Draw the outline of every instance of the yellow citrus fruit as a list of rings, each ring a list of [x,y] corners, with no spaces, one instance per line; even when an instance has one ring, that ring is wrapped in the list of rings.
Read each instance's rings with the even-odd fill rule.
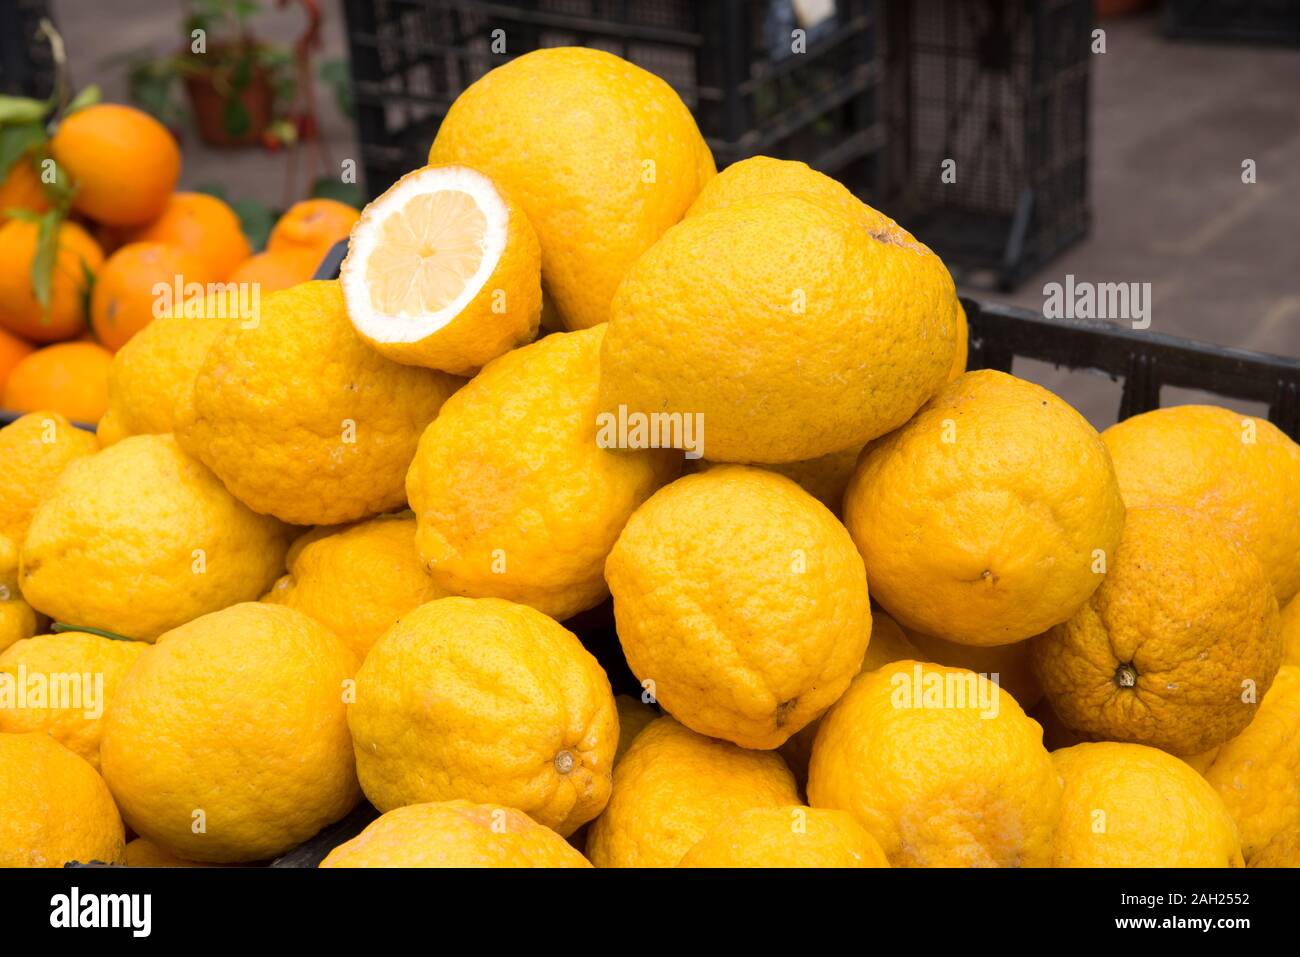
[[[638,736],[616,768],[609,805],[590,827],[586,851],[595,867],[672,867],[716,825],[752,807],[789,807],[801,803],[794,779],[779,754],[745,749],[695,733],[668,716],[656,719]]]
[[[1152,745],[1177,754],[1195,755],[1227,740],[1248,724],[1281,663],[1281,645],[1275,599],[1261,567],[1247,551],[1221,535],[1207,518],[1182,508],[1130,508],[1118,550],[1101,587],[1070,619],[1031,642],[1032,663],[1048,699],[1064,723],[1084,736]]]
[[[1062,868],[1129,868],[1240,867],[1244,865],[1236,828],[1222,799],[1200,775],[1178,758],[1154,748],[1128,743],[1103,742],[1081,744],[1052,753],[1052,762],[1063,783],[1062,811],[1054,842],[1052,866]]]
[[[99,103],[74,112],[62,121],[49,144],[51,155],[74,183],[73,208],[100,223],[112,226],[130,226],[147,223],[162,214],[180,176],[181,153],[173,136],[161,123],[143,111],[125,105]]]
[[[1280,612],[1280,627],[1283,644],[1283,661],[1287,664],[1300,665],[1300,598],[1293,598]]]
[[[651,682],[658,704],[692,730],[751,748],[775,748],[831,706],[858,672],[871,633],[866,574],[850,537],[829,511],[790,480],[760,469],[731,466],[686,476],[652,496],[629,520],[605,563],[621,644],[631,669],[642,682]]]
[[[10,675],[17,698],[0,707],[0,732],[45,732],[99,770],[103,716],[130,668],[150,646],[142,642],[115,640],[87,633],[70,632],[57,635],[44,635],[17,642],[0,654],[0,675]]]
[[[1298,821],[1280,831],[1261,849],[1257,852],[1248,865],[1253,868],[1300,868],[1300,819]]]
[[[321,625],[294,609],[246,602],[198,618],[165,634],[122,680],[106,719],[100,754],[104,776],[130,828],[172,854],[196,861],[233,862],[261,860],[281,854],[346,814],[360,798],[343,700],[357,663],[344,644]]]
[[[888,868],[888,860],[876,840],[846,811],[799,807],[756,807],[736,814],[715,827],[686,853],[677,866],[688,868]]]
[[[566,836],[601,812],[609,796],[611,768],[618,741],[618,720],[612,693],[603,670],[572,633],[532,608],[498,599],[452,598],[432,601],[403,616],[372,648],[356,677],[356,699],[349,712],[359,778],[368,800],[382,811],[410,804],[461,798],[512,806]]]
[[[1007,645],[989,646],[964,645],[907,629],[906,634],[911,643],[924,654],[922,659],[943,665],[967,669],[984,675],[992,680],[994,676],[1002,689],[1012,695],[1024,711],[1030,711],[1043,698],[1043,691],[1032,669],[1029,641],[1022,641]]]
[[[125,231],[121,237],[125,243],[143,243],[152,242],[170,244],[187,250],[206,266],[215,279],[226,279],[238,265],[251,256],[252,251],[236,212],[220,198],[205,193],[177,192],[170,196],[161,214],[147,224]]]
[[[1112,457],[1123,497],[1128,506],[1173,505],[1205,512],[1226,534],[1240,541],[1258,558],[1273,584],[1280,604],[1284,604],[1300,590],[1300,495],[1300,447],[1270,422],[1213,406],[1177,406],[1145,413],[1108,428],[1102,435]]]
[[[405,505],[403,482],[420,434],[460,381],[437,372],[399,365],[379,355],[356,336],[346,316],[342,293],[336,281],[313,281],[270,295],[261,304],[259,321],[230,325],[209,348],[190,395],[178,410],[177,437],[183,448],[209,466],[233,494],[252,509],[298,524],[326,524],[353,521]]]
[[[904,660],[925,661],[926,657],[911,641],[900,626],[886,614],[873,608],[870,621],[870,641],[858,673],[874,671],[892,662]],[[779,749],[801,786],[806,786],[808,769],[813,745],[822,719],[817,718],[790,737]]]
[[[810,805],[848,810],[878,840],[893,866],[970,867],[1048,866],[1052,853],[1052,835],[1060,814],[1061,788],[1036,722],[1026,716],[1013,698],[984,677],[962,669],[902,660],[858,677],[824,718],[814,744],[809,770],[808,793]]]
[[[337,530],[331,528],[293,548],[288,557],[288,573],[278,580],[263,600],[292,607],[313,617],[345,641],[361,661],[377,640],[403,616],[422,604],[445,595],[424,570],[415,546],[416,520],[408,513],[382,516]]]
[[[759,155],[747,158],[731,164],[707,182],[686,213],[689,218],[760,197],[793,192],[807,193],[842,211],[868,229],[881,230],[899,227],[888,217],[863,202],[841,183],[801,162]]]
[[[1272,686],[1264,696],[1252,721],[1242,732],[1221,746],[1204,772],[1205,778],[1220,794],[1237,824],[1243,852],[1248,862],[1281,831],[1300,822],[1300,666],[1286,665],[1279,670]]]
[[[263,594],[281,570],[286,544],[283,527],[272,518],[257,514],[236,500],[204,466],[182,453],[171,435],[132,436],[95,455],[73,461],[37,509],[21,552],[21,586],[27,602],[54,619],[147,641],[195,617]]]
[[[36,507],[66,467],[74,460],[94,454],[100,449],[94,434],[72,426],[62,414],[49,411],[36,411],[23,416],[0,429],[0,461],[5,464],[0,470],[0,535],[9,536],[15,546],[21,546]]]
[[[0,654],[15,643],[33,637],[39,626],[37,614],[23,598],[19,586],[19,551],[17,545],[6,535],[0,533]]]
[[[861,444],[903,424],[942,385],[953,360],[956,336],[954,285],[942,263],[928,249],[895,233],[872,233],[834,204],[809,193],[778,193],[746,200],[683,220],[632,266],[614,301],[601,359],[601,408],[702,417],[704,456],[716,461],[778,463],[813,458]]]
[[[228,319],[212,317],[206,314],[194,317],[172,316],[154,319],[114,355],[109,375],[107,412],[99,422],[97,433],[101,443],[106,447],[130,435],[171,433],[175,428],[177,407],[191,388],[208,350],[229,323]]]
[[[560,836],[515,809],[460,800],[446,801],[401,806],[385,813],[359,835],[331,851],[319,867],[326,868],[586,868],[592,865]]]
[[[608,594],[603,574],[604,561],[630,514],[680,468],[680,456],[670,450],[603,448],[597,432],[598,355],[604,327],[556,335],[499,357],[449,400],[421,438],[406,481],[407,496],[418,520],[417,544],[433,580],[450,593],[479,597],[498,597],[527,604],[559,620],[599,604]]]
[[[106,783],[88,763],[44,733],[0,734],[0,867],[61,867],[70,862],[121,863],[125,844],[123,824]]]
[[[303,252],[313,257],[317,265],[335,243],[348,237],[360,214],[353,206],[327,198],[313,198],[295,203],[277,221],[268,238],[267,249],[270,253]]]
[[[844,520],[865,560],[872,596],[905,628],[968,645],[997,645],[1023,641],[1070,617],[1098,586],[1118,544],[1125,510],[1106,448],[1081,414],[1042,387],[1000,372],[978,370],[951,382],[904,427],[872,444],[864,453],[845,496]]]
[[[952,381],[965,373],[968,359],[969,345],[969,328],[968,321],[963,305],[958,301],[956,308],[958,327],[957,348],[947,381]]]
[[[794,481],[834,513],[839,516],[845,490],[854,471],[862,447],[854,447],[849,449],[831,453],[812,459],[776,464],[760,464],[756,466],[784,476]],[[695,461],[695,471],[705,471],[720,464],[701,459]]]
[[[466,165],[424,167],[406,175],[366,207],[354,230],[340,275],[350,319],[359,336],[381,353],[399,362],[433,368],[458,375],[470,375],[496,357],[535,338],[541,313],[540,251],[535,231],[522,210],[494,181]]]
[[[87,320],[86,298],[104,262],[104,256],[98,244],[82,227],[72,222],[62,222],[58,227],[55,262],[52,267],[49,305],[47,310],[37,298],[32,281],[32,268],[38,249],[40,225],[26,220],[14,219],[0,227],[0,261],[5,264],[0,273],[0,325],[12,333],[35,342],[55,342],[73,338],[85,331]]]
[[[614,760],[615,766],[626,753],[637,736],[653,721],[661,715],[652,705],[643,703],[640,699],[625,695],[616,695],[615,701],[619,725],[619,738]]]
[[[586,328],[606,321],[615,291],[631,264],[682,216],[715,170],[713,159],[691,115],[676,93],[660,78],[610,53],[586,47],[538,49],[496,68],[464,90],[443,119],[428,157],[431,164],[466,163],[504,185],[527,214],[540,240],[544,284],[569,328]]]
[[[190,861],[176,856],[145,838],[138,837],[126,843],[124,858],[125,865],[129,867],[144,868],[187,868],[219,866],[201,862]]]

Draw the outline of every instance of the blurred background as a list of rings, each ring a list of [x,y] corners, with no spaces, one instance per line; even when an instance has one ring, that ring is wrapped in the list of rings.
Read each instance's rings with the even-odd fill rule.
[[[1300,72],[1300,0],[644,0],[530,0],[514,3],[418,0],[1,0],[0,89],[45,97],[55,83],[51,54],[36,25],[47,16],[62,36],[72,87],[97,84],[106,100],[132,103],[158,116],[178,137],[184,157],[180,188],[215,193],[235,207],[256,250],[282,210],[311,195],[359,205],[423,160],[440,118],[460,90],[498,63],[535,47],[585,43],[619,53],[667,79],[691,107],[721,166],[760,153],[804,160],[838,178],[942,254],[964,295],[1042,310],[1048,283],[1150,283],[1150,331],[1293,357],[1300,354]],[[1013,371],[1054,388],[1101,427],[1116,420],[1121,386],[1107,377],[1017,357]],[[204,57],[189,54],[196,23],[209,37]],[[1246,404],[1243,411],[1267,413],[1268,403]],[[1197,398],[1185,389],[1163,403]]]

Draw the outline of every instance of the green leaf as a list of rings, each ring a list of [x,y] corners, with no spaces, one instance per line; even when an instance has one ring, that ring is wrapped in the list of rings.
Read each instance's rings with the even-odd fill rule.
[[[244,136],[249,130],[251,126],[251,118],[245,105],[238,99],[231,98],[226,100],[223,106],[223,124],[226,131],[229,135],[236,138]]]
[[[255,200],[240,200],[230,204],[238,217],[243,231],[254,249],[263,250],[277,218],[276,212],[266,205]]]
[[[4,179],[17,161],[32,148],[45,140],[45,133],[42,125],[37,122],[6,126],[0,126],[0,180]]]
[[[318,72],[321,79],[333,92],[337,108],[342,115],[348,118],[355,118],[355,110],[352,91],[350,70],[347,61],[338,58],[322,61]]]
[[[57,260],[59,234],[63,216],[60,210],[52,210],[40,215],[36,253],[32,262],[30,278],[34,296],[48,317],[48,311],[51,299],[53,273]]]
[[[68,633],[84,633],[91,634],[117,641],[133,641],[134,639],[113,632],[86,626],[77,626],[55,621],[51,626],[51,632],[55,634]]]
[[[74,96],[64,111],[64,117],[72,114],[81,109],[102,102],[102,93],[100,87],[95,84],[89,84]]]
[[[45,101],[24,97],[20,97],[0,94],[0,124],[31,123],[39,123],[44,119],[49,109],[49,104]]]
[[[313,183],[310,194],[312,198],[323,198],[332,199],[362,209],[365,204],[365,197],[359,184],[351,183],[345,183],[334,177],[325,176],[319,178]]]

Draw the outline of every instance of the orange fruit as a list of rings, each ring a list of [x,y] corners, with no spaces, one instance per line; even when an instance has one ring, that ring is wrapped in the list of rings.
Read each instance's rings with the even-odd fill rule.
[[[288,209],[274,226],[268,240],[267,251],[272,252],[293,249],[310,252],[316,256],[317,263],[337,241],[347,238],[353,226],[361,216],[355,208],[335,200],[318,198],[298,202]]]
[[[294,249],[262,252],[245,260],[227,276],[227,283],[232,284],[245,283],[257,285],[262,296],[311,280],[319,263],[319,258],[312,252]]]
[[[190,296],[187,286],[197,283],[205,286],[219,279],[206,262],[193,253],[179,246],[155,242],[129,243],[113,254],[104,265],[96,281],[91,303],[92,322],[98,339],[110,349],[117,350],[156,316],[170,313],[169,303],[182,301]],[[155,291],[156,284],[163,284],[169,292]],[[185,294],[180,297],[175,294],[178,282]]]
[[[120,227],[144,224],[162,215],[179,178],[182,156],[175,140],[163,124],[139,109],[117,104],[97,104],[76,112],[64,119],[48,144],[52,156],[76,186],[72,208],[99,222]]]
[[[108,402],[108,377],[113,355],[101,346],[86,342],[68,342],[45,347],[34,352],[19,362],[10,375],[0,398],[0,407],[13,411],[26,412],[45,410],[58,412],[71,420],[88,424],[95,424],[106,410]]]
[[[15,161],[4,177],[0,179],[0,226],[8,220],[7,210],[22,209],[38,213],[48,210],[50,205],[30,154],[26,154]]]
[[[0,328],[0,392],[2,392],[12,370],[16,367],[18,363],[33,351],[32,345],[26,341]]]
[[[97,243],[82,227],[66,221],[59,226],[58,251],[54,268],[48,314],[37,300],[31,281],[31,267],[37,251],[39,227],[36,223],[11,219],[0,231],[0,322],[8,331],[37,342],[55,342],[75,337],[85,328],[86,318],[84,304],[88,270],[94,276],[103,264],[103,256]]]
[[[252,250],[234,210],[219,198],[204,193],[178,192],[171,195],[162,214],[150,223],[125,231],[123,243],[158,242],[180,246],[202,259],[219,279],[225,278],[241,263],[251,255]]]

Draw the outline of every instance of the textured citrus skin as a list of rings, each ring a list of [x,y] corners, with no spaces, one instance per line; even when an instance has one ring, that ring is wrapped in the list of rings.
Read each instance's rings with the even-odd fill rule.
[[[615,297],[601,359],[601,408],[704,415],[704,456],[715,461],[778,463],[813,458],[861,444],[903,424],[944,382],[956,344],[953,282],[938,257],[900,231],[869,231],[832,202],[809,193],[778,193],[741,201],[684,220],[635,263]]]
[[[273,253],[301,251],[313,256],[318,263],[336,242],[347,238],[351,229],[359,219],[360,214],[355,208],[339,201],[326,198],[314,198],[297,202],[287,210],[276,223],[268,238],[267,251]]]
[[[683,857],[677,866],[688,868],[887,868],[890,864],[876,840],[847,812],[805,807],[760,807],[741,812],[715,827]]]
[[[163,125],[142,110],[118,104],[100,103],[78,111],[63,120],[49,144],[51,155],[76,186],[72,207],[99,223],[115,226],[129,226],[147,223],[162,214],[180,176],[181,156],[176,141]]]
[[[458,798],[507,804],[566,836],[602,811],[610,794],[610,776],[619,733],[615,704],[605,672],[571,632],[529,607],[501,600],[451,597],[429,602],[406,615],[375,644],[357,675],[356,701],[349,709],[358,773],[367,798],[383,812],[404,805]]]
[[[171,435],[132,436],[92,456],[72,462],[36,511],[21,553],[21,586],[27,602],[57,621],[108,630],[135,639],[151,641],[163,632],[206,613],[262,595],[282,569],[286,543],[283,527],[276,520],[253,512],[236,500],[204,466],[183,453]]]
[[[1253,720],[1240,734],[1223,744],[1204,773],[1206,779],[1220,794],[1237,824],[1246,861],[1253,862],[1256,853],[1283,830],[1300,822],[1300,667],[1286,665],[1279,670],[1272,686],[1264,697]]]
[[[102,717],[131,666],[150,646],[142,642],[113,640],[90,634],[73,632],[35,637],[16,643],[0,654],[0,672],[11,675],[16,684],[24,674],[29,684],[33,675],[38,675],[51,685],[59,678],[77,675],[75,688],[81,689],[80,694],[63,697],[56,691],[48,692],[46,699],[34,702],[28,699],[25,707],[0,708],[0,732],[45,732],[99,770],[99,751],[103,725]],[[83,681],[103,682],[97,700],[91,700]]]
[[[46,346],[24,357],[13,369],[0,396],[0,407],[20,412],[44,410],[56,411],[79,423],[94,425],[106,411],[108,402],[108,381],[113,355],[106,349],[91,341],[70,341]]]
[[[958,300],[956,308],[958,334],[957,339],[957,347],[954,357],[953,364],[949,372],[948,381],[952,381],[965,373],[968,359],[969,343],[969,324],[964,308]]]
[[[406,481],[407,494],[419,524],[417,544],[433,580],[452,594],[500,597],[530,605],[559,620],[598,604],[608,594],[603,574],[604,561],[630,514],[680,469],[680,455],[670,450],[600,448],[596,443],[598,355],[604,327],[552,336],[498,358],[450,400],[421,438]]]
[[[642,682],[652,681],[657,703],[692,730],[751,748],[774,749],[836,701],[860,667],[871,629],[865,572],[851,539],[829,511],[790,480],[760,469],[731,465],[684,477],[657,493],[631,517],[605,563],[620,640],[630,668]]]
[[[0,430],[0,487],[0,534],[10,537],[16,547],[21,545],[38,503],[49,491],[58,477],[72,461],[95,453],[100,449],[94,434],[73,427],[63,415],[50,411],[39,411],[24,415]]]
[[[1277,833],[1250,861],[1249,867],[1282,868],[1300,868],[1300,819]]]
[[[0,733],[0,867],[60,867],[71,861],[121,863],[125,843],[123,825],[108,788],[90,765],[43,733],[16,734]]]
[[[218,197],[203,193],[189,192],[175,192],[168,198],[166,206],[157,218],[139,227],[124,231],[122,238],[125,243],[150,242],[168,243],[186,249],[202,261],[216,279],[224,279],[242,262],[252,255],[251,247],[243,232],[238,216],[230,206]]]
[[[407,805],[387,812],[356,837],[334,849],[321,864],[322,868],[420,867],[425,868],[589,868],[591,863],[552,830],[539,824],[516,809],[458,800]]]
[[[813,747],[808,784],[809,804],[849,811],[877,839],[893,866],[952,867],[1048,866],[1052,853],[1052,834],[1060,814],[1060,786],[1037,723],[1026,717],[1012,697],[980,676],[978,696],[996,696],[996,714],[989,715],[977,701],[945,695],[937,702],[914,706],[913,688],[919,672],[922,682],[960,680],[970,692],[970,671],[902,660],[859,677],[823,719]]]
[[[874,671],[890,663],[903,660],[926,661],[926,657],[911,641],[900,626],[884,612],[873,608],[870,623],[870,641],[858,673]],[[818,717],[790,737],[779,749],[802,787],[806,786],[808,770],[813,744],[822,719]]]
[[[790,807],[801,803],[794,780],[779,754],[745,749],[697,734],[667,715],[654,721],[637,737],[615,770],[613,791],[606,809],[590,828],[586,851],[595,867],[674,867],[713,827],[751,807]]]
[[[1287,664],[1300,665],[1300,599],[1293,598],[1280,612],[1280,627],[1283,644],[1283,662]]]
[[[907,629],[906,634],[912,645],[923,653],[923,660],[952,667],[964,668],[991,677],[997,673],[999,686],[1014,697],[1023,710],[1030,711],[1043,697],[1042,688],[1032,669],[1029,641],[1023,641],[1008,645],[990,646],[965,645]]]
[[[19,549],[7,535],[0,534],[0,653],[17,642],[31,637],[36,633],[38,626],[37,614],[23,598],[19,586]]]
[[[158,318],[148,324],[114,355],[109,375],[109,404],[96,432],[102,445],[108,446],[129,435],[170,433],[174,431],[177,406],[192,386],[208,350],[231,320],[204,315],[195,317],[173,316]]]
[[[1136,744],[1105,742],[1081,744],[1052,753],[1052,762],[1063,783],[1062,813],[1054,841],[1052,866],[1067,868],[1140,867],[1180,868],[1191,867],[1242,867],[1243,859],[1235,826],[1220,796],[1187,764],[1164,751]]]
[[[1248,725],[1282,662],[1276,601],[1261,567],[1245,549],[1224,538],[1207,518],[1181,508],[1130,508],[1118,550],[1100,589],[1067,621],[1031,642],[1031,661],[1047,696],[1061,721],[1084,736],[1152,745],[1182,755],[1195,755],[1227,740]]]
[[[794,481],[834,513],[839,516],[846,487],[855,470],[861,450],[860,446],[810,459],[778,464],[760,464],[756,466],[784,476]],[[718,464],[701,459],[694,462],[694,470],[704,471]]]
[[[490,277],[470,302],[448,325],[415,342],[385,342],[366,335],[357,327],[358,334],[381,353],[398,362],[431,368],[462,376],[472,375],[492,359],[534,339],[537,334],[541,312],[540,248],[536,233],[524,212],[503,187],[491,183],[507,210],[506,245]],[[385,200],[383,195],[364,211],[355,230],[377,229],[380,219],[371,209]],[[341,266],[341,278],[347,291],[351,268],[364,272],[367,264],[350,253]],[[390,187],[389,194],[411,179],[427,176],[428,167],[408,174]],[[398,316],[390,321],[399,324],[409,321]]]
[[[0,227],[0,259],[6,266],[0,273],[0,324],[13,333],[36,342],[54,342],[74,337],[84,330],[87,316],[83,303],[89,285],[104,263],[104,256],[98,244],[80,225],[64,221],[59,227],[56,258],[53,270],[48,315],[37,299],[31,280],[32,265],[38,249],[39,227],[37,223],[15,219]]]
[[[637,736],[652,722],[661,715],[657,709],[650,705],[643,703],[640,699],[625,695],[616,695],[615,701],[619,724],[619,738],[614,760],[615,766],[626,753]]]
[[[1125,513],[1109,458],[1097,434],[1078,412],[1042,387],[997,371],[976,371],[951,382],[905,426],[866,448],[845,496],[844,521],[863,556],[873,597],[904,627],[950,641],[976,645],[1007,644],[1029,638],[1068,618],[1102,582],[1098,557],[1110,560],[1118,543]]]
[[[189,861],[174,855],[145,838],[138,837],[126,843],[124,862],[126,866],[139,868],[152,867],[178,867],[187,868],[217,866],[202,862]]]
[[[320,264],[320,258],[313,252],[302,250],[286,249],[274,252],[268,251],[253,255],[239,263],[228,275],[227,282],[231,284],[256,284],[262,296],[311,280]]]
[[[361,661],[378,639],[406,613],[431,600],[445,596],[424,570],[415,546],[416,521],[409,513],[382,516],[321,535],[309,533],[305,542],[296,542],[288,557],[289,572],[277,581],[263,600],[295,608],[318,620],[345,641]]]
[[[405,505],[403,481],[419,436],[460,381],[437,372],[400,365],[379,355],[357,338],[348,320],[337,281],[313,281],[271,295],[261,301],[260,322],[232,325],[210,346],[190,396],[178,412],[178,441],[215,472],[236,497],[255,510],[298,524],[326,524],[353,521]]]
[[[14,161],[0,182],[0,227],[11,219],[7,214],[9,210],[24,209],[36,213],[42,213],[49,209],[50,205],[34,161],[36,156],[29,151]]]
[[[712,156],[687,108],[664,80],[614,55],[592,48],[540,49],[505,63],[475,82],[458,97],[443,120],[429,154],[430,164],[462,162],[482,171],[511,191],[533,224],[541,245],[543,284],[570,329],[586,328],[606,321],[616,288],[634,261],[680,218],[715,171]]]
[[[1112,426],[1101,434],[1112,457],[1123,497],[1128,506],[1175,505],[1206,512],[1228,535],[1241,541],[1260,561],[1273,584],[1280,604],[1285,605],[1300,589],[1300,475],[1300,447],[1270,422],[1211,406],[1178,406],[1151,411]]]
[[[102,771],[130,828],[172,854],[195,861],[234,862],[266,859],[286,851],[346,814],[360,798],[346,721],[345,683],[355,671],[356,659],[339,639],[301,612],[273,605],[245,602],[196,619],[166,634],[138,661],[121,684],[106,719],[101,749]]]

